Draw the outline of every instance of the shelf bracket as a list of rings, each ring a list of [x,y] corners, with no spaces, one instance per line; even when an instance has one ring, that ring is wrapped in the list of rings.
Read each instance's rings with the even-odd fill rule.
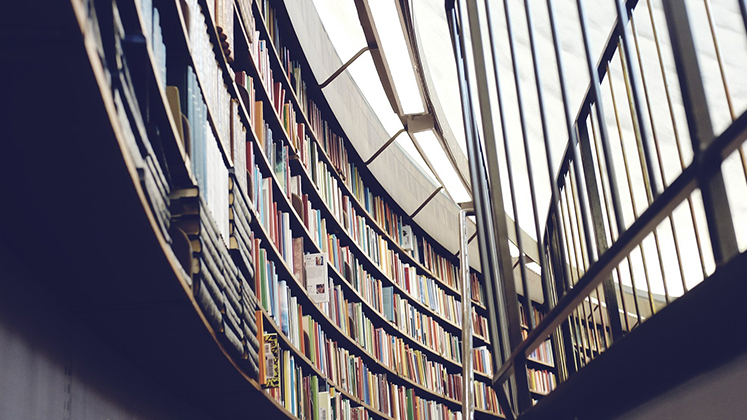
[[[424,208],[434,198],[435,198],[438,193],[444,188],[443,186],[439,186],[436,190],[432,192],[430,196],[409,216],[412,219]]]
[[[351,58],[339,68],[323,82],[319,86],[320,89],[322,89],[328,85],[341,74],[351,65],[362,55],[367,51],[378,48],[367,45],[360,50]]]
[[[399,135],[406,131],[404,127],[398,131],[391,137],[381,146],[379,148],[369,159],[364,162],[364,165],[368,166],[371,162],[377,158],[384,150],[390,146]]]

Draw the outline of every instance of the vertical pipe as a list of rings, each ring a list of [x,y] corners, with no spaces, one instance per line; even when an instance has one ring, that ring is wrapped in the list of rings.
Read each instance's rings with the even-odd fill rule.
[[[473,326],[471,320],[472,305],[468,250],[467,213],[473,212],[471,209],[461,208],[459,216],[460,242],[460,270],[462,286],[461,290],[462,308],[462,360],[463,364],[462,375],[463,378],[462,383],[463,387],[462,394],[462,412],[464,420],[473,420],[474,416],[474,369],[472,353],[473,335]]]

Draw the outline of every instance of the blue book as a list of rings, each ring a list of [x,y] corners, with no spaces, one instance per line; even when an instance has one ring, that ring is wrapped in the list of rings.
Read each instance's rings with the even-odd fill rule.
[[[278,287],[279,291],[280,321],[281,330],[286,336],[290,335],[289,317],[288,296],[289,293],[286,281],[285,280],[281,280]]]
[[[382,297],[383,303],[382,301],[383,311],[386,319],[392,322],[394,321],[393,290],[392,286],[382,287]]]

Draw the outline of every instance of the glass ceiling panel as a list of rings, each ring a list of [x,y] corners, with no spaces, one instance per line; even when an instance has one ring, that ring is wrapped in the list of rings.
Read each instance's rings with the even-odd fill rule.
[[[424,112],[423,100],[419,88],[419,84],[414,72],[412,63],[405,39],[397,8],[393,0],[374,0],[368,2],[375,24],[375,28],[381,42],[381,48],[386,58],[393,80],[398,98],[404,114],[418,114]]]
[[[344,63],[366,45],[365,36],[359,20],[354,0],[313,0],[325,28],[340,58]],[[402,128],[402,124],[399,118],[393,110],[384,91],[370,53],[366,52],[347,69],[350,74],[389,135],[392,135]]]
[[[445,188],[447,189],[453,200],[459,203],[471,201],[471,197],[458,176],[434,132],[431,130],[414,133],[415,138],[418,142],[421,148],[437,172]]]
[[[414,18],[418,32],[418,40],[423,57],[428,63],[428,70],[432,78],[435,89],[431,94],[437,96],[444,112],[442,124],[447,123],[451,129],[458,144],[466,155],[466,146],[462,116],[461,102],[455,62],[443,0],[413,0]]]

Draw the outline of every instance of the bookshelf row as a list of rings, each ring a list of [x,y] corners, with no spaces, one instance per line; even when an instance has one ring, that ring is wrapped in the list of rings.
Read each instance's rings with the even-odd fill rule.
[[[433,279],[417,274],[416,267],[402,262],[394,250],[388,249],[383,238],[373,230],[363,217],[358,216],[349,196],[344,194],[328,165],[319,158],[325,153],[305,136],[297,160],[292,158],[284,134],[290,131],[286,128],[276,128],[275,134],[282,133],[279,139],[274,138],[272,128],[262,117],[264,103],[257,102],[251,117],[255,122],[255,133],[263,147],[266,156],[270,156],[270,164],[275,167],[277,176],[281,186],[281,194],[292,200],[296,213],[316,236],[318,245],[325,249],[324,232],[328,227],[344,233],[340,238],[351,245],[343,247],[346,252],[352,249],[361,261],[380,277],[394,279],[394,283],[402,288],[407,288],[407,294],[413,297],[424,309],[444,318],[458,330],[460,322],[455,317],[459,314],[457,296],[448,293]],[[279,117],[279,112],[272,112],[276,118],[268,116],[271,122],[276,122],[275,127],[282,127],[286,122],[282,121],[289,112],[283,111],[283,117]],[[250,83],[246,83],[250,101],[257,96]],[[300,175],[288,178],[292,166]],[[273,96],[260,84],[261,95]],[[240,81],[251,80],[251,77],[239,76]],[[446,309],[439,300],[451,307]],[[255,185],[255,190],[260,190],[259,186]],[[304,189],[310,193],[304,195]],[[255,45],[262,42],[255,40]],[[261,49],[254,53],[261,54]]]
[[[193,0],[138,0],[112,5],[111,15],[104,19],[98,56],[108,71],[117,114],[148,202],[163,236],[171,243],[188,275],[193,297],[229,356],[245,374],[267,387],[267,392],[292,417],[370,418],[445,419],[461,417],[461,304],[457,295],[457,268],[448,259],[438,255],[425,238],[416,236],[387,202],[366,188],[356,166],[349,161],[343,138],[336,135],[306,91],[291,90],[299,70],[285,74],[286,85],[274,82],[269,68],[285,64],[279,59],[261,64],[261,49],[254,53],[237,39],[259,47],[262,33],[272,33],[264,24],[269,8],[248,2]],[[474,384],[479,412],[491,416],[500,415],[490,381],[489,353],[477,351],[482,367]],[[471,316],[479,344],[487,344],[487,320],[478,307]],[[274,339],[278,350],[268,359],[265,349]],[[477,273],[472,273],[473,284],[480,285]],[[239,69],[241,62],[259,65]],[[247,31],[247,24],[264,30]],[[320,258],[318,273],[311,274]]]
[[[527,373],[529,389],[534,403],[556,388],[557,383],[557,379],[552,346],[550,339],[547,339],[531,352],[527,356]],[[526,339],[529,334],[529,321],[528,317],[530,313],[534,321],[535,325],[541,322],[544,316],[544,309],[539,303],[531,302],[531,311],[527,311],[521,298],[519,304],[522,339]]]
[[[249,38],[245,44],[255,44],[253,55],[257,57],[258,67],[268,92],[280,92],[280,96],[288,99],[282,109],[294,108],[304,128],[296,132],[291,127],[292,136],[291,143],[295,144],[300,156],[304,155],[303,142],[315,141],[320,147],[320,159],[332,168],[330,172],[342,192],[366,221],[370,229],[375,231],[412,265],[423,273],[440,281],[444,287],[458,295],[458,268],[447,259],[437,253],[428,241],[419,236],[414,237],[411,229],[385,199],[366,188],[360,169],[350,160],[342,138],[335,133],[328,122],[322,118],[320,109],[310,97],[302,77],[302,63],[293,60],[291,49],[283,45],[276,11],[266,0],[258,8],[258,24],[254,36],[245,32]]]

